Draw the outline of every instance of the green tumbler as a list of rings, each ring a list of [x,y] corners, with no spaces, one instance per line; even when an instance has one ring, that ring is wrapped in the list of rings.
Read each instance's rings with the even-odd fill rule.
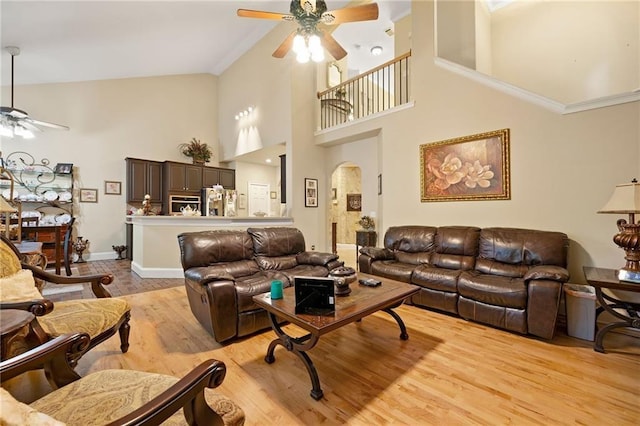
[[[273,280],[271,283],[271,299],[282,299],[283,297],[283,285],[282,281],[278,280]]]

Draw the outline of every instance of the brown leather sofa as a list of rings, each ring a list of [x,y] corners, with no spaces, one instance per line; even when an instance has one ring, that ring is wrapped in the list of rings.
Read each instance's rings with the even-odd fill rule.
[[[530,334],[549,339],[553,337],[563,283],[569,279],[567,268],[568,238],[565,233],[512,228],[485,228],[454,226],[437,227],[425,226],[400,226],[389,228],[384,237],[384,248],[362,247],[358,261],[360,271],[418,285],[422,289],[408,301],[412,304],[459,315],[464,318],[523,334]]]
[[[182,233],[178,237],[188,299],[192,312],[198,320],[214,337],[217,342],[223,342],[233,338],[247,335],[270,327],[267,313],[253,302],[252,296],[270,291],[272,280],[282,280],[284,288],[291,286],[295,276],[327,276],[332,269],[343,265],[336,254],[305,251],[305,241],[302,232],[295,228],[250,228],[246,231],[232,230],[222,230]]]

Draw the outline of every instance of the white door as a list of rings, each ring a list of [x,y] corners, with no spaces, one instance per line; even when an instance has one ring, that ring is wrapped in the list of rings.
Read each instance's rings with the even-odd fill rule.
[[[254,183],[248,183],[248,216],[253,217],[258,211],[258,213],[262,212],[268,215],[270,210],[269,208],[270,198],[269,200],[270,184]]]

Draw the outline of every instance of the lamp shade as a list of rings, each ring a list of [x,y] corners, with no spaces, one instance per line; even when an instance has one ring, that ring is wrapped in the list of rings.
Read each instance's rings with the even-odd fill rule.
[[[17,209],[8,203],[4,198],[5,197],[0,196],[0,213],[13,212],[17,212]]]
[[[617,185],[610,199],[597,213],[628,214],[640,213],[640,183],[633,182],[631,183]]]

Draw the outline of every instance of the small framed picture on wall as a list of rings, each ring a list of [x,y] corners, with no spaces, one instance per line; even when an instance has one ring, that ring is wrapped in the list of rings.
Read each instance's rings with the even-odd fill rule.
[[[305,207],[318,207],[318,179],[305,178]]]

